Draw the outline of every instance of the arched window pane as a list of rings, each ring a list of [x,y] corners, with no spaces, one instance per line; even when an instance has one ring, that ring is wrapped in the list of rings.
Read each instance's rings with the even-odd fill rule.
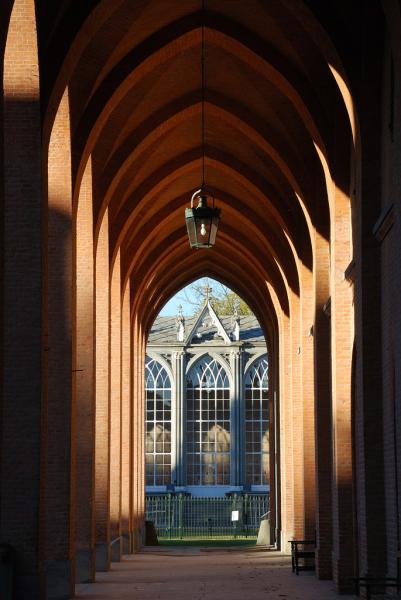
[[[194,366],[189,373],[187,381],[187,485],[228,485],[230,481],[230,411],[229,382],[224,368],[214,359],[208,355],[204,355]]]
[[[171,483],[171,383],[167,372],[161,364],[147,356],[145,363],[145,384],[146,406],[146,438],[145,451],[146,473],[146,485],[150,486],[159,485],[166,485]]]
[[[247,484],[256,485],[265,485],[269,483],[269,410],[268,387],[268,366],[267,357],[263,357],[254,362],[248,372],[245,381],[245,470],[245,480]]]

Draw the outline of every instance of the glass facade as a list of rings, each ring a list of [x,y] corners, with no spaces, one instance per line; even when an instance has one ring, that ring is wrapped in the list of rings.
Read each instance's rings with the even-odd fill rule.
[[[231,368],[244,368],[243,361],[233,360],[230,367],[223,358],[206,353],[201,355],[189,367],[183,362],[182,367],[172,366],[172,377],[179,373],[181,383],[176,388],[161,360],[147,356],[145,371],[146,405],[146,484],[148,488],[173,484],[177,486],[204,487],[207,495],[206,487],[248,485],[259,491],[270,484],[269,411],[269,378],[267,353],[258,356],[243,373],[231,372]],[[241,389],[241,379],[243,392],[238,399],[233,390]],[[182,396],[175,398],[175,389],[182,390]],[[172,420],[172,403],[174,403],[174,428]],[[202,494],[201,488],[190,493]],[[233,431],[237,432],[236,438],[231,435]],[[172,439],[172,430],[176,438]]]
[[[146,438],[145,451],[146,473],[146,486],[166,485],[171,483],[171,381],[165,368],[158,362],[147,356],[145,364],[146,422]]]
[[[223,367],[211,356],[205,355],[193,366],[187,377],[186,457],[187,463],[187,485],[230,485],[230,387],[227,375]]]
[[[268,365],[267,358],[265,357],[254,362],[246,375],[245,384],[245,483],[253,485],[265,485],[269,483],[269,408]]]

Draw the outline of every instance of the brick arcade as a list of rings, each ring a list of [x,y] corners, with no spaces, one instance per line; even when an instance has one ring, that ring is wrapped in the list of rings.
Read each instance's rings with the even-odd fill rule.
[[[339,594],[352,591],[352,576],[400,577],[401,451],[401,209],[401,9],[398,0],[321,1],[149,0],[2,0],[0,4],[1,101],[0,106],[1,246],[0,544],[10,544],[15,552],[15,598],[23,600],[72,598],[76,582],[87,582],[142,545],[144,522],[144,373],[146,341],[151,326],[164,303],[187,283],[207,274],[237,291],[253,310],[269,342],[271,383],[276,395],[277,445],[276,449],[278,549],[287,551],[289,538],[317,537],[317,578],[333,580]],[[215,248],[196,251],[189,249],[183,213],[199,183],[203,153],[207,183],[213,188],[222,216]],[[200,52],[204,34],[206,81],[201,91]],[[199,132],[203,97],[206,127],[205,147]]]

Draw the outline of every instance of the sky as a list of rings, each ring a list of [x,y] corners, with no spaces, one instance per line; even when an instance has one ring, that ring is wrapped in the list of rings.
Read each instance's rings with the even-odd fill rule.
[[[190,301],[194,301],[195,297],[191,288],[192,283],[181,290],[167,302],[161,311],[159,316],[173,316],[177,315],[179,306],[182,305],[184,316],[191,316],[194,311],[194,305]],[[213,290],[213,285],[215,285],[217,289],[221,284],[213,279],[204,277],[197,280],[195,283],[201,283],[201,285],[209,285]]]

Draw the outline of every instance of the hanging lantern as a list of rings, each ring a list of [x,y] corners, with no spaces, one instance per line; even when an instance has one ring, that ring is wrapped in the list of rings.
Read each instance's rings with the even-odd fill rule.
[[[185,208],[185,216],[188,235],[191,248],[208,248],[214,245],[220,218],[220,209],[215,208],[214,197],[206,192],[205,181],[205,112],[204,108],[205,102],[205,52],[204,29],[204,18],[203,16],[202,27],[201,58],[201,123],[202,155],[201,188],[192,195],[191,202],[191,208]],[[205,0],[202,0],[202,9],[203,15],[205,10]],[[212,206],[208,206],[208,198],[212,198]],[[193,206],[195,198],[198,202],[197,208]]]
[[[185,208],[185,216],[188,235],[191,248],[208,248],[214,245],[220,218],[220,209],[214,207],[214,197],[212,197],[213,206],[208,206],[208,198],[212,198],[201,188],[192,195],[191,202],[191,208]],[[193,206],[195,200],[199,201],[197,207]]]

